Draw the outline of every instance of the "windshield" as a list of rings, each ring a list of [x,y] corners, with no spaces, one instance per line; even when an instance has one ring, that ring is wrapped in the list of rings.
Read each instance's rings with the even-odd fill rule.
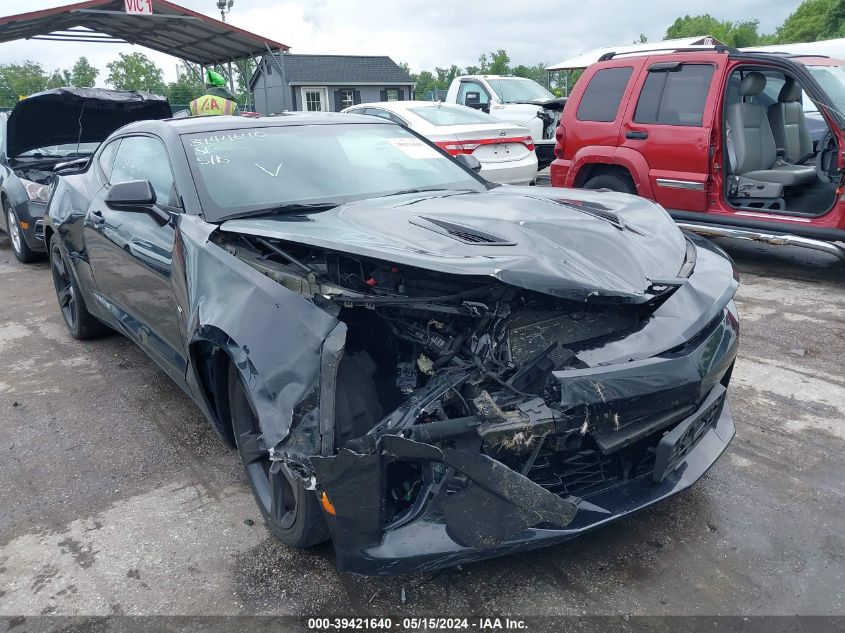
[[[424,119],[428,122],[438,126],[499,123],[500,121],[485,113],[467,107],[459,106],[439,105],[409,108],[409,111]]]
[[[547,101],[556,98],[553,94],[532,80],[517,78],[488,78],[487,80],[502,102],[538,101]]]
[[[54,145],[41,147],[29,150],[19,155],[19,157],[48,158],[64,158],[70,156],[88,156],[93,154],[99,146],[99,142],[78,143]]]
[[[807,65],[807,69],[820,85],[826,94],[829,105],[833,107],[839,116],[840,123],[845,123],[845,66],[834,65],[826,66]]]
[[[336,124],[332,125],[298,125],[241,129],[185,135],[182,138],[207,221],[217,221],[283,205],[338,204],[354,200],[387,195],[408,189],[485,190],[486,185],[443,153],[402,127],[391,124]]]

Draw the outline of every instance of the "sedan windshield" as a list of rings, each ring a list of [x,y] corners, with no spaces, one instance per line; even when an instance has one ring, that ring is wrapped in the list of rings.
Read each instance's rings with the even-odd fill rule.
[[[186,135],[182,138],[207,220],[215,221],[281,207],[300,205],[336,204],[410,190],[484,190],[486,185],[443,153],[400,126],[389,124],[335,124],[331,125],[299,125],[238,129]]]
[[[821,86],[827,97],[828,104],[833,107],[841,123],[845,121],[845,67],[837,65],[824,66],[812,65],[807,65],[807,69]]]
[[[529,101],[547,101],[556,98],[553,94],[532,80],[517,78],[488,78],[488,82],[503,103]]]

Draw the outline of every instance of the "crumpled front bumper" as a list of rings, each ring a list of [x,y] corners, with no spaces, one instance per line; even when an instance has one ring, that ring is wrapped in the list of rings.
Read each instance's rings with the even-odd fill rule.
[[[648,430],[655,443],[658,473],[653,470],[638,471],[580,498],[553,492],[483,453],[425,444],[393,435],[381,436],[372,453],[360,454],[341,448],[334,457],[312,457],[318,483],[332,501],[336,514],[328,517],[340,570],[372,576],[421,572],[562,542],[682,491],[699,479],[725,450],[736,432],[725,392],[737,350],[738,330],[734,306],[730,304],[705,332],[684,349],[652,360],[633,374],[626,370],[635,364],[610,365],[602,371],[586,370],[584,380],[606,380],[608,388],[601,399],[616,396],[624,403],[627,394],[642,402],[647,385],[653,390],[652,403],[665,405],[698,390],[696,410],[665,426]],[[422,464],[424,474],[423,491],[410,509],[391,522],[385,522],[385,501],[389,466],[397,462]],[[587,398],[578,391],[578,380],[571,374],[555,374],[563,387],[562,399]],[[670,455],[659,446],[661,437],[674,440],[680,448]]]

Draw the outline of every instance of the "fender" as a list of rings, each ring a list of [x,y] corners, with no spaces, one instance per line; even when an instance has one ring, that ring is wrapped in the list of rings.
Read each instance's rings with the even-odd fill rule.
[[[643,197],[654,200],[654,195],[649,179],[650,168],[644,157],[638,152],[629,148],[606,146],[586,146],[579,149],[574,156],[566,178],[565,186],[570,188],[576,186],[574,184],[581,169],[590,164],[599,164],[616,165],[624,167],[630,172],[638,194]]]
[[[239,373],[252,399],[267,445],[283,449],[282,443],[302,454],[314,454],[320,451],[319,422],[320,398],[322,394],[323,344],[338,324],[334,315],[319,307],[311,299],[285,288],[208,241],[215,227],[205,226],[193,216],[181,216],[174,250],[172,284],[182,316],[181,324],[189,349],[201,342],[210,343],[227,354]],[[219,425],[203,392],[196,362],[188,364],[185,381],[215,428]],[[337,344],[340,355],[344,337]]]

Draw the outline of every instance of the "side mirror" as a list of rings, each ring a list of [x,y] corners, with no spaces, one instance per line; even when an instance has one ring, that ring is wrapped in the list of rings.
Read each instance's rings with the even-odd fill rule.
[[[119,183],[112,185],[105,197],[105,204],[111,209],[118,211],[141,213],[145,213],[153,217],[159,225],[164,226],[171,223],[173,219],[172,214],[156,205],[156,193],[148,179]]]
[[[147,180],[133,181],[118,183],[111,186],[105,198],[105,202],[108,207],[116,210],[135,211],[144,211],[156,203],[156,195],[151,183]]]
[[[480,172],[482,166],[479,160],[475,156],[468,154],[458,154],[455,158],[466,167],[477,173]]]

